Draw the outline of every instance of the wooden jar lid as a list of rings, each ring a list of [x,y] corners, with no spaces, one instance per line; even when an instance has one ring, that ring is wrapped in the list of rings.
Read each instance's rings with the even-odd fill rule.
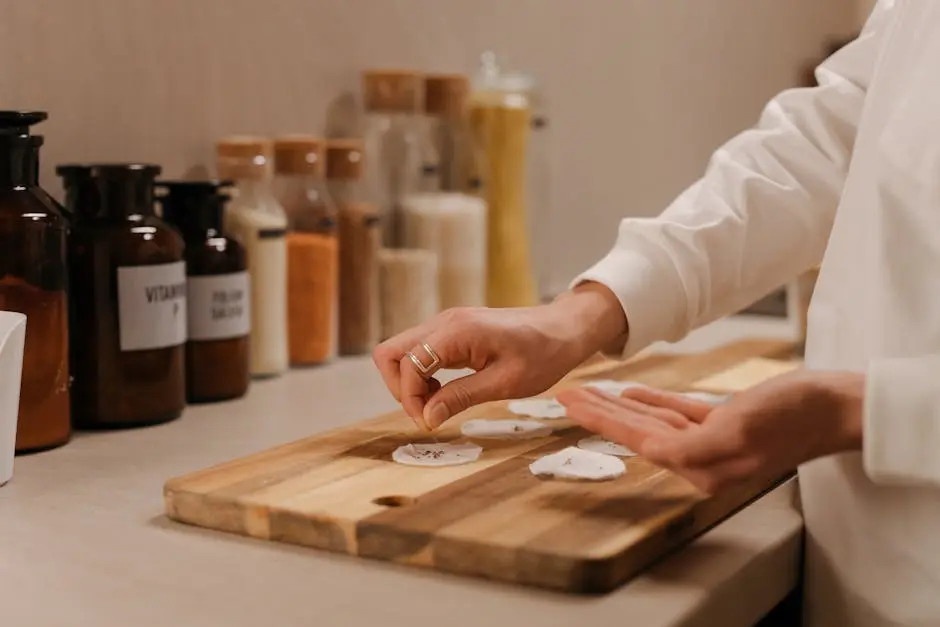
[[[342,179],[349,180],[361,178],[363,171],[364,152],[362,140],[351,138],[349,139],[331,139],[326,141],[326,175],[328,179]]]
[[[279,174],[294,175],[305,175],[322,176],[325,171],[325,143],[321,138],[307,135],[288,135],[275,138],[273,145],[275,166],[275,172]]]
[[[422,77],[418,72],[407,70],[370,70],[362,72],[363,105],[367,111],[378,112],[395,112],[414,113],[419,110],[420,100],[423,84]]]
[[[438,115],[448,117],[460,117],[465,111],[470,91],[470,81],[466,76],[455,74],[432,74],[424,77],[424,111],[430,115]]]

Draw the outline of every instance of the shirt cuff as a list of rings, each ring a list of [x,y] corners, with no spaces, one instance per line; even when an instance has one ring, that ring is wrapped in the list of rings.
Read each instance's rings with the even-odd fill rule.
[[[940,379],[936,378],[940,370],[940,354],[921,357],[872,360],[867,377],[863,419],[863,460],[866,473],[873,482],[881,484],[908,485],[931,483],[940,485]]]
[[[569,285],[569,289],[588,281],[600,283],[612,291],[619,300],[628,321],[628,338],[618,356],[624,359],[631,357],[656,341],[678,341],[686,332],[687,306],[686,292],[675,264],[664,249],[640,236],[631,237],[624,224],[617,245],[603,258],[593,266],[576,277]]]

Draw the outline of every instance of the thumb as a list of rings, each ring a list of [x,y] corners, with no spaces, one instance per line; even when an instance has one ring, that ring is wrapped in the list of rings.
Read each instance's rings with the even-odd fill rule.
[[[506,378],[498,366],[492,365],[472,374],[454,380],[446,384],[429,399],[424,409],[423,416],[428,428],[433,430],[455,415],[476,405],[487,402],[504,398],[506,391]]]

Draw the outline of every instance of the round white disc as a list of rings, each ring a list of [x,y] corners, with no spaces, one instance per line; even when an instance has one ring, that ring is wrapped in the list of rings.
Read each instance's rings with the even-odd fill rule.
[[[728,400],[729,396],[714,394],[703,392],[689,392],[682,394],[691,399],[701,401],[713,405],[720,405]]]
[[[626,467],[622,460],[613,456],[585,450],[575,447],[567,447],[561,451],[542,457],[530,464],[529,468],[534,476],[576,481],[601,481],[614,479],[626,473]]]
[[[591,436],[578,441],[578,447],[584,450],[608,455],[612,455],[620,457],[631,457],[636,455],[636,453],[624,446],[615,442],[610,441],[600,436]]]
[[[515,414],[537,418],[548,419],[555,419],[565,417],[566,413],[565,407],[553,398],[532,398],[528,399],[516,400],[508,402],[508,410]]]
[[[648,387],[643,384],[630,381],[618,381],[617,380],[595,380],[584,383],[582,387],[592,387],[612,395],[619,396],[625,390],[638,387]]]
[[[416,466],[450,466],[470,463],[478,459],[483,449],[479,446],[468,443],[453,444],[449,443],[421,443],[419,444],[407,444],[396,449],[391,456],[393,460],[401,464]]]
[[[463,423],[461,427],[462,434],[471,438],[492,439],[527,439],[544,437],[550,435],[553,431],[552,427],[538,421],[509,419],[503,420],[473,419]]]

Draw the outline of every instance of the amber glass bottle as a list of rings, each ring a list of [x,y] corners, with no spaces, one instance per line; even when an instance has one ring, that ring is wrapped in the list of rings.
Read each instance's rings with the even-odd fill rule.
[[[27,316],[26,339],[15,450],[22,453],[47,449],[67,443],[71,436],[69,393],[68,317],[66,255],[67,222],[54,203],[46,203],[38,187],[35,174],[41,140],[29,135],[29,127],[46,119],[46,113],[1,111],[0,116],[0,310],[20,312]]]
[[[179,417],[185,405],[184,348],[186,337],[186,284],[183,240],[178,232],[154,215],[153,180],[160,170],[159,166],[141,164],[106,164],[102,165],[67,165],[56,168],[66,188],[66,205],[73,215],[69,257],[74,319],[72,338],[75,372],[72,399],[75,425],[84,428],[129,427],[160,423]]]
[[[162,207],[162,218],[180,230],[186,245],[188,337],[186,348],[186,365],[187,397],[190,403],[219,401],[241,397],[247,392],[249,385],[250,292],[245,250],[241,244],[223,234],[223,210],[229,197],[224,191],[232,183],[209,181],[163,181],[157,183],[158,199]]]
[[[338,291],[338,259],[336,209],[326,190],[323,141],[315,137],[294,135],[277,138],[274,143],[276,180],[280,201],[288,216],[289,232],[287,237],[288,259],[288,328],[291,366],[321,364],[335,356],[337,338]]]

